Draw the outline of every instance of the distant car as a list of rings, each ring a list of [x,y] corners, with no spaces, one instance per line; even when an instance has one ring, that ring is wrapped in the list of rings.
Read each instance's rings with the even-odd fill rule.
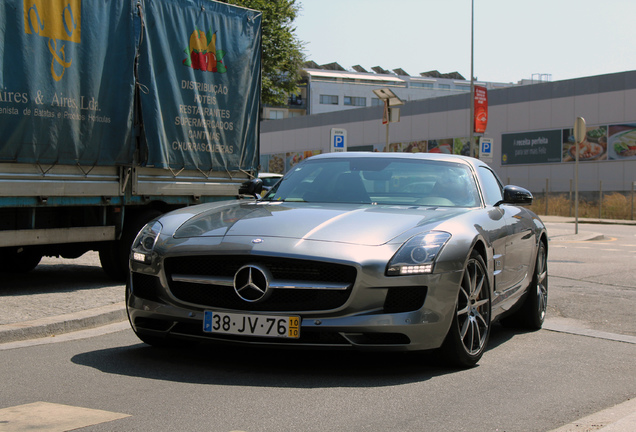
[[[268,191],[284,176],[282,174],[265,172],[261,172],[263,173],[259,173],[258,178],[262,179],[263,186],[263,190]]]
[[[484,353],[493,322],[497,319],[532,330],[541,328],[546,312],[548,289],[547,259],[548,247],[546,228],[538,216],[520,205],[531,204],[532,194],[521,187],[503,186],[493,171],[479,160],[460,156],[418,153],[337,153],[314,156],[298,164],[262,198],[220,202],[184,208],[167,214],[147,224],[133,244],[126,304],[132,328],[141,340],[152,345],[170,345],[178,339],[273,346],[400,351],[437,349],[449,362],[467,368],[477,363]],[[255,180],[244,185],[243,192],[258,195],[261,183]]]

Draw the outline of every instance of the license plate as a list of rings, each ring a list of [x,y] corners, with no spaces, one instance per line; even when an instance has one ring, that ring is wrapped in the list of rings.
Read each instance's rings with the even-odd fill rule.
[[[273,337],[286,338],[299,338],[300,332],[300,317],[296,316],[276,316],[249,314],[242,314],[211,311],[204,311],[203,331],[207,333],[228,334],[251,336]]]

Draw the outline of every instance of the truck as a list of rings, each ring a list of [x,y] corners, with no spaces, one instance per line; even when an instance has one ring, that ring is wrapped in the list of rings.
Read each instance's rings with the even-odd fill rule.
[[[259,156],[262,14],[257,11],[208,0],[2,0],[0,18],[0,272],[28,272],[37,266],[43,256],[76,258],[89,251],[98,251],[103,270],[115,280],[124,280],[128,272],[129,249],[137,233],[147,222],[167,211],[196,204],[236,198],[241,184],[257,175]]]

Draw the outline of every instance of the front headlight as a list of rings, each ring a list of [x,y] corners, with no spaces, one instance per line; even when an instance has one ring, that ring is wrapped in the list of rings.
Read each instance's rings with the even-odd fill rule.
[[[440,231],[431,231],[414,236],[410,239],[400,248],[389,262],[386,273],[389,276],[409,275],[431,273],[436,259],[444,246],[452,236],[449,233]]]
[[[132,245],[132,260],[147,264],[151,262],[151,255],[157,240],[163,227],[160,222],[155,221],[148,224],[139,232]]]

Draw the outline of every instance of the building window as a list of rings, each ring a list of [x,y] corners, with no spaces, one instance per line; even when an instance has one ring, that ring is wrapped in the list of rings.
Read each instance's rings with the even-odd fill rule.
[[[292,94],[288,99],[288,105],[303,105],[303,102],[302,95],[300,95]]]
[[[451,86],[447,84],[439,84],[438,87],[440,89],[446,90],[450,90]]]
[[[371,101],[371,106],[383,106],[384,104],[382,100],[378,98],[372,98]]]
[[[284,117],[284,111],[282,110],[270,110],[269,113],[269,119],[283,119]]]
[[[362,97],[358,97],[344,96],[344,105],[349,106],[358,106],[362,107],[366,106],[366,98]]]
[[[325,104],[338,105],[339,101],[338,100],[338,96],[336,95],[320,95],[320,104]]]
[[[409,85],[410,87],[415,88],[422,88],[431,89],[435,86],[434,85],[433,83],[421,82],[417,82],[411,81]]]
[[[464,85],[456,85],[455,89],[456,88],[458,90],[468,92],[470,91],[470,86]]]

